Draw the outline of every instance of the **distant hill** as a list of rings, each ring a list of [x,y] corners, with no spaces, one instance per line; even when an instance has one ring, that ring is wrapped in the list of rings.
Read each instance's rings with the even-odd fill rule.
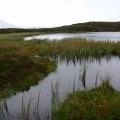
[[[70,32],[105,32],[110,31],[108,32],[113,31],[120,31],[120,22],[87,22],[85,23],[79,23],[66,26],[59,27],[57,28],[59,31]]]
[[[0,29],[5,28],[16,28],[16,26],[9,23],[3,20],[0,20]]]
[[[87,22],[85,23],[79,23],[65,26],[50,28],[41,28],[37,29],[39,28],[33,29],[24,29],[14,28],[4,29],[0,29],[0,33],[11,33],[18,32],[16,33],[25,32],[35,32],[50,33],[63,33],[72,32],[70,33],[77,32],[112,32],[119,31],[120,33],[120,22]]]

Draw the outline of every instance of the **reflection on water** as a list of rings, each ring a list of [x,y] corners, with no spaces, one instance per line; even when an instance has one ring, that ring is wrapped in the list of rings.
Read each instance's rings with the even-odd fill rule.
[[[16,120],[20,115],[21,111],[22,113],[26,113],[25,116],[29,113],[33,120],[34,119],[38,119],[34,116],[40,117],[42,119],[49,118],[53,112],[53,108],[57,108],[55,106],[58,104],[57,101],[63,101],[68,93],[70,93],[79,89],[81,90],[93,88],[94,87],[100,85],[101,81],[101,78],[107,75],[111,75],[112,77],[111,81],[110,82],[113,86],[115,89],[120,90],[120,79],[119,81],[120,75],[119,73],[120,69],[120,61],[118,57],[112,57],[108,59],[104,58],[98,59],[92,59],[94,58],[88,59],[74,60],[74,62],[71,60],[67,61],[65,58],[64,60],[58,59],[58,65],[57,69],[42,80],[40,81],[38,85],[34,86],[33,86],[27,91],[21,92],[11,97],[6,100],[6,105],[9,112],[8,116],[10,120]],[[26,108],[22,108],[26,106]],[[29,109],[30,111],[27,110]]]
[[[108,41],[106,40],[113,41],[120,41],[120,32],[87,32],[83,33],[58,33],[48,34],[38,35],[30,37],[26,37],[25,40],[28,41],[26,40],[39,39],[44,39],[55,40],[59,40],[69,38],[81,38],[89,40],[95,40]]]
[[[81,76],[81,79],[83,88],[86,88],[86,79],[87,67],[86,65],[83,65],[83,71],[82,69],[83,72]]]

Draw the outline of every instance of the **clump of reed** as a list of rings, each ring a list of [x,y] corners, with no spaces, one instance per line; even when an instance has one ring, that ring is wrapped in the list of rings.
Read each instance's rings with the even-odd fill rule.
[[[96,58],[104,56],[119,56],[120,54],[120,42],[101,41],[90,41],[79,39],[67,39],[69,40],[53,41],[42,40],[32,41],[28,41],[28,43],[36,44],[37,48],[38,48],[38,52],[39,56],[45,56],[54,57],[59,56],[64,58],[67,57],[68,59],[79,58],[77,59],[84,57],[96,57]]]
[[[3,101],[1,101],[0,106],[0,120],[8,120],[8,116],[6,116],[10,114],[8,108],[6,100]]]
[[[82,69],[82,71],[80,72],[82,72],[79,77],[79,78],[82,83],[83,88],[85,89],[86,87],[86,79],[87,69],[88,69],[86,64],[83,64]]]
[[[51,100],[51,119],[55,118],[54,117],[55,112],[57,111],[61,103],[60,98],[60,93],[59,89],[60,91],[59,86],[59,80],[54,84],[56,85],[52,84],[51,87],[51,91],[52,95]]]
[[[57,83],[51,85],[51,95],[52,93],[51,100],[51,110],[46,112],[45,115],[45,116],[41,114],[43,112],[41,111],[40,110],[40,92],[41,92],[39,89],[39,93],[37,99],[32,98],[32,96],[29,97],[31,98],[26,98],[24,94],[23,95],[21,99],[21,105],[20,112],[19,112],[15,115],[14,113],[14,115],[10,113],[8,104],[6,99],[2,100],[0,103],[0,120],[7,120],[11,119],[18,120],[34,120],[32,119],[39,120],[46,120],[53,119],[56,111],[57,111],[60,105],[60,100],[59,85],[59,81],[55,82]]]
[[[19,120],[30,120],[34,119],[37,120],[41,120],[41,117],[39,113],[40,113],[39,109],[40,105],[39,106],[40,100],[40,91],[38,97],[36,100],[35,104],[33,104],[33,99],[29,98],[27,101],[24,95],[23,95],[21,103],[21,112],[20,112],[15,115],[11,114],[8,108],[8,104],[6,99],[2,100],[0,106],[0,120],[10,120],[8,119],[12,120],[10,119]]]

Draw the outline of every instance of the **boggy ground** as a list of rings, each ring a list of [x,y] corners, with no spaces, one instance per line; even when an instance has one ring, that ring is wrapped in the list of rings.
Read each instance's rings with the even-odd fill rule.
[[[120,118],[120,92],[117,92],[109,83],[109,81],[104,81],[99,87],[91,89],[92,90],[86,91],[80,91],[70,94],[67,98],[64,103],[63,102],[59,109],[55,114],[54,119],[57,120],[119,120]]]
[[[36,48],[31,44],[32,45],[27,44],[20,38],[20,34],[18,35],[15,34],[15,37],[13,33],[12,35],[1,35],[0,38],[0,98],[10,96],[8,95],[14,94],[18,91],[29,89],[29,87],[35,84],[41,79],[56,68],[56,66],[55,62],[51,60],[47,57],[40,57],[36,55]],[[16,36],[16,40],[15,38]]]

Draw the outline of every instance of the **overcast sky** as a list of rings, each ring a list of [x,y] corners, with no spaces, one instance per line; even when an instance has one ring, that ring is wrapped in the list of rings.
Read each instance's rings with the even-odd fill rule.
[[[15,25],[22,27],[51,27],[65,25],[82,22],[93,21],[120,21],[120,0],[0,0],[0,19],[7,21]]]

